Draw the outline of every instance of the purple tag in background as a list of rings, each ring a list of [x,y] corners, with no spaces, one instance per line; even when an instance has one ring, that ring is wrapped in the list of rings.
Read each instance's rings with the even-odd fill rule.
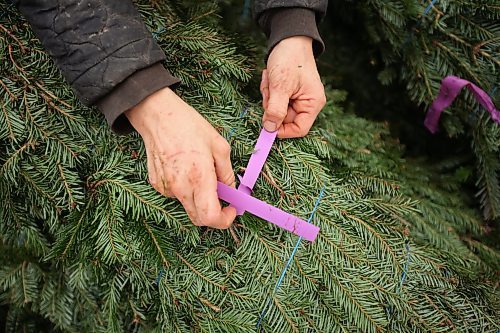
[[[473,94],[477,101],[489,112],[494,122],[500,123],[500,113],[496,108],[492,100],[488,94],[474,84],[468,81],[455,76],[447,76],[442,81],[440,91],[437,97],[432,104],[427,113],[424,123],[428,130],[434,134],[438,131],[438,125],[440,116],[443,110],[449,107],[460,92],[463,87],[467,86],[468,88]]]

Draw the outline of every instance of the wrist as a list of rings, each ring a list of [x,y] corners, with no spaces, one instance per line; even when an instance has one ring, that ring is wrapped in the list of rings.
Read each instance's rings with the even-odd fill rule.
[[[143,136],[156,124],[160,123],[160,119],[172,115],[180,107],[176,106],[181,102],[183,102],[168,86],[153,93],[144,99],[138,104],[128,110],[124,113],[133,127]]]
[[[311,37],[307,36],[293,36],[282,39],[277,45],[282,45],[284,44],[290,47],[312,47],[312,43],[313,39]]]
[[[292,36],[282,40],[275,46],[271,52],[271,54],[278,49],[285,50],[290,53],[296,55],[303,55],[307,57],[310,57],[314,59],[313,48],[313,38],[306,36]]]

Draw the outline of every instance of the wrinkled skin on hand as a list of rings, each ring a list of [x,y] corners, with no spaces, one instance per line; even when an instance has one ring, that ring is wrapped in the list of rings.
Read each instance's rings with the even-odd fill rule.
[[[163,88],[148,97],[136,106],[125,112],[128,119],[141,136],[145,145],[147,156],[147,165],[150,183],[157,191],[166,196],[178,198],[194,225],[223,229],[230,227],[236,215],[236,210],[231,207],[221,207],[217,194],[217,180],[234,187],[235,179],[230,160],[230,147],[226,140],[193,108],[186,103],[169,88]]]
[[[324,88],[317,69],[312,47],[312,38],[304,36],[295,36],[283,40],[274,47],[268,59],[267,68],[263,71],[260,89],[263,99],[263,105],[265,112],[263,116],[263,126],[269,131],[279,130],[278,137],[285,138],[303,137],[308,133],[316,118],[326,102]]]

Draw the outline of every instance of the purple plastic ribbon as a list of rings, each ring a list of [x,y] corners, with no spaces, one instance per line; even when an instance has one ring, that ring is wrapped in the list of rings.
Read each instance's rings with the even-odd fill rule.
[[[268,221],[309,241],[314,241],[320,231],[318,227],[280,209],[251,196],[253,188],[267,158],[278,132],[268,132],[262,129],[256,144],[254,151],[251,156],[243,177],[239,177],[240,183],[237,189],[231,187],[219,182],[217,187],[218,195],[220,199],[229,203],[236,208],[238,215],[243,215],[245,211]]]
[[[468,81],[455,76],[447,76],[442,81],[440,91],[437,98],[435,99],[427,113],[424,123],[430,132],[435,133],[438,131],[438,124],[440,116],[443,110],[450,106],[454,100],[458,95],[463,87],[466,85],[473,94],[478,102],[491,114],[491,117],[495,122],[500,123],[500,113],[496,108],[492,100],[488,94],[474,84]]]

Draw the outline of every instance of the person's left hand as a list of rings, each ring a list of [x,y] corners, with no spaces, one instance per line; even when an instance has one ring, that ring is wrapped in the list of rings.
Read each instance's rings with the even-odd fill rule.
[[[324,88],[317,69],[312,47],[312,38],[304,36],[294,36],[283,40],[274,47],[268,59],[267,68],[263,71],[260,89],[263,99],[264,114],[263,119],[263,125],[266,130],[272,132],[279,129],[278,137],[285,138],[303,137],[308,133],[316,118],[326,102]]]

